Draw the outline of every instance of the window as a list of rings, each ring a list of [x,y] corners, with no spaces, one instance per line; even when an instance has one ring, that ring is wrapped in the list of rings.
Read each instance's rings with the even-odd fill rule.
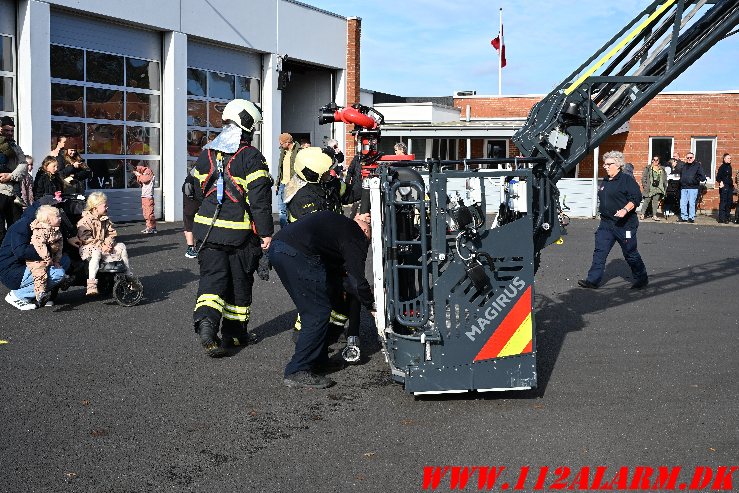
[[[187,138],[187,148],[189,167],[193,165],[204,145],[215,138],[220,132],[222,125],[221,115],[226,104],[234,98],[244,99],[259,103],[259,80],[238,75],[198,69],[194,68],[187,68],[187,123],[188,127]],[[252,144],[259,149],[261,133],[257,129]]]
[[[695,155],[695,161],[702,165],[705,175],[709,181],[715,181],[716,163],[716,137],[691,137],[691,147],[692,151]]]
[[[0,116],[10,116],[15,118],[15,84],[14,61],[14,45],[13,38],[9,36],[0,35]]]
[[[432,158],[443,160],[452,160],[457,159],[457,155],[458,139],[432,139]]]
[[[146,161],[154,171],[158,187],[161,153],[161,117],[160,113],[161,87],[160,62],[66,46],[52,45],[50,49],[51,87],[51,148],[55,147],[60,136],[67,136],[67,148],[76,148],[88,163],[93,175],[88,181],[88,188],[115,189],[137,188],[132,170],[140,161]]]
[[[508,157],[508,144],[507,140],[501,139],[497,140],[485,140],[485,158],[504,158]]]
[[[650,163],[653,156],[660,156],[660,161],[664,166],[668,160],[672,158],[673,150],[673,137],[650,137],[650,153],[645,162]],[[635,168],[639,169],[642,165],[642,163],[635,163]]]

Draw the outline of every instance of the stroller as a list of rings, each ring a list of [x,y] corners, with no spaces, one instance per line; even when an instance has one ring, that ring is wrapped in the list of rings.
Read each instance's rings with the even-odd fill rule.
[[[137,305],[143,297],[143,286],[138,277],[132,275],[128,275],[126,265],[121,261],[114,261],[110,262],[102,262],[97,274],[99,292],[104,295],[111,295],[119,305],[128,307]],[[85,198],[81,195],[63,195],[59,205],[62,221],[62,227],[65,231],[65,237],[71,237],[76,235],[76,225],[81,217],[85,204]],[[89,261],[81,259],[78,249],[64,242],[64,252],[71,259],[72,263],[59,289],[65,290],[72,286],[86,286]]]

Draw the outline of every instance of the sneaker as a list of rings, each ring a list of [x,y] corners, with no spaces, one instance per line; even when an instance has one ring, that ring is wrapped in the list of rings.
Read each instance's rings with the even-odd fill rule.
[[[6,302],[18,309],[24,311],[36,309],[36,305],[24,299],[18,298],[11,290],[5,298]]]
[[[578,280],[578,285],[581,287],[591,289],[597,289],[598,287],[597,285],[585,279],[586,280]]]
[[[141,231],[141,233],[146,234],[156,234],[159,232],[154,228],[145,228],[145,229]]]
[[[285,376],[283,383],[288,387],[292,388],[297,387],[317,389],[322,389],[327,388],[335,384],[334,381],[327,377],[319,375],[309,371],[301,371]]]
[[[680,218],[677,218],[676,222],[680,223],[687,222],[688,222],[687,220],[682,218],[683,217],[678,217]]]
[[[688,221],[686,222],[691,223],[695,223],[695,220],[693,219],[688,219]]]
[[[197,258],[198,254],[197,250],[192,246],[188,246],[185,255],[186,258],[194,259]]]

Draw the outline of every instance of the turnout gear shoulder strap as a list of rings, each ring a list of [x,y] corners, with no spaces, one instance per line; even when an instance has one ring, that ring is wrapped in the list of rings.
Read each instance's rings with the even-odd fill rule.
[[[247,145],[240,148],[229,158],[227,163],[224,168],[223,161],[226,156],[220,151],[215,151],[215,163],[213,162],[214,152],[208,149],[208,158],[210,165],[210,170],[206,178],[202,182],[203,195],[207,197],[215,192],[219,204],[223,202],[225,196],[232,202],[238,202],[245,200],[246,194],[244,187],[245,183],[241,178],[232,176],[231,171],[231,165],[236,157],[243,151],[251,147]]]

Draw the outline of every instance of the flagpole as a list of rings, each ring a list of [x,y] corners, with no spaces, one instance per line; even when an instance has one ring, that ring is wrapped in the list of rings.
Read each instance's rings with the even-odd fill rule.
[[[505,41],[502,37],[502,6],[499,10],[499,31],[498,31],[501,41],[501,45],[498,51],[499,59],[498,69],[499,75],[499,88],[498,95],[502,97],[502,56],[503,48],[502,43]]]

